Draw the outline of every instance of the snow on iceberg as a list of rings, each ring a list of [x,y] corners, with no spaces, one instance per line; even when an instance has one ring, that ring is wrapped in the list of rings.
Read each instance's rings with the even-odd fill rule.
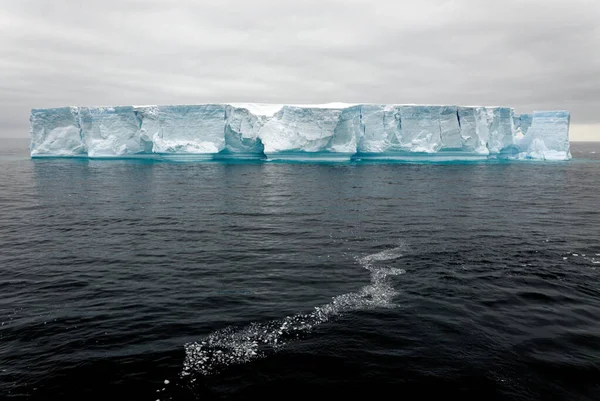
[[[31,113],[31,156],[88,157],[140,157],[201,156],[210,158],[247,156],[276,158],[317,157],[325,155],[325,159],[374,158],[431,158],[436,160],[482,158],[570,160],[568,135],[571,115],[565,111],[550,111],[516,115],[513,109],[505,107],[470,107],[447,105],[391,105],[335,103],[323,105],[204,104],[196,105],[93,107],[70,107],[54,109],[34,109]]]

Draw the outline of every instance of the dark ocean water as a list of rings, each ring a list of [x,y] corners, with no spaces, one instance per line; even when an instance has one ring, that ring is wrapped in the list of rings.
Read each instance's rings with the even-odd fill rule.
[[[185,400],[384,396],[412,400],[459,397],[463,400],[600,400],[600,143],[574,143],[572,162],[401,164],[172,163],[139,161],[29,160],[26,141],[0,141],[0,399],[76,399]]]

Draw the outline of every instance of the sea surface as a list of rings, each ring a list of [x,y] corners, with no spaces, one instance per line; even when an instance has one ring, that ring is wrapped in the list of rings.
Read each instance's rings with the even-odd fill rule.
[[[600,400],[600,143],[572,143],[572,162],[370,163],[176,163],[135,160],[30,160],[26,140],[1,140],[0,151],[0,400],[164,400],[356,398],[495,400]]]

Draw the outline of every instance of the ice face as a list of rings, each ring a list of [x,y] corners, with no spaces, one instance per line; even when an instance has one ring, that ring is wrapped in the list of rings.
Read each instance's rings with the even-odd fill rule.
[[[520,126],[521,132],[525,135],[526,135],[532,123],[533,114],[522,114],[519,116]]]
[[[357,149],[357,136],[361,129],[360,107],[348,107],[350,108],[342,109],[340,114],[332,136],[329,141],[326,147],[327,151],[339,153],[356,153]]]
[[[397,152],[434,153],[444,149],[463,149],[463,142],[458,117],[457,106],[406,106],[384,105],[362,105],[361,110],[363,129],[361,134],[359,131],[358,151],[362,153],[392,153]]]
[[[122,107],[83,107],[79,109],[80,123],[82,130],[82,137],[87,149],[89,157],[115,157],[136,154],[141,154],[150,152],[152,148],[152,141],[141,134],[141,122],[132,106],[127,106]]]
[[[532,114],[523,114],[515,117],[515,134],[513,140],[515,147],[519,149],[521,157],[523,155],[523,151],[529,148],[532,140],[532,136],[528,134],[528,130],[531,124]]]
[[[488,148],[491,154],[500,154],[504,150],[511,149],[514,144],[514,140],[513,139],[516,133],[514,125],[514,111],[509,108],[498,107],[496,108],[486,108],[489,130]]]
[[[158,106],[158,132],[153,133],[153,153],[195,154],[217,153],[225,148],[225,106],[213,104],[201,105],[163,106]]]
[[[515,130],[519,130],[520,128],[520,122],[521,120],[519,115],[513,114],[513,123]]]
[[[466,151],[484,155],[489,154],[489,149],[487,148],[487,144],[489,137],[489,130],[488,111],[483,107],[458,107],[457,111],[458,115],[461,132],[461,137],[463,141],[463,147]]]
[[[254,115],[248,109],[227,106],[225,110],[225,117],[226,121],[224,130],[225,150],[230,153],[263,153],[264,149],[264,145],[259,137],[259,133],[264,125],[265,121],[264,117]]]
[[[401,148],[416,152],[420,152],[433,153],[439,151],[442,145],[441,142],[440,119],[439,118],[440,110],[438,106],[402,106],[400,109],[400,123],[402,128],[401,143]]]
[[[397,107],[389,105],[364,105],[357,108],[359,120],[353,124],[354,131],[357,136],[357,150],[361,153],[381,153],[401,150],[401,135],[402,128],[400,124],[400,112]]]
[[[362,118],[364,129],[359,141],[358,150],[365,153],[399,152],[434,153],[444,150],[466,150],[468,138],[463,138],[457,106],[415,106],[363,105],[362,110]]]
[[[527,136],[531,136],[531,142],[526,152],[527,158],[545,160],[565,160],[571,158],[568,136],[570,121],[570,114],[566,111],[552,111],[550,112],[534,112],[532,117],[531,126],[527,132]]]
[[[152,153],[155,135],[158,135],[160,130],[159,119],[159,106],[135,106],[133,107],[136,118],[139,121],[140,139],[150,143],[150,153]]]
[[[443,106],[439,108],[440,129],[441,145],[441,149],[450,149],[461,150],[465,147],[461,133],[461,129],[458,117],[458,110],[457,106]]]
[[[348,131],[348,119],[352,120],[351,112],[343,116],[342,110],[338,109],[305,108],[301,107],[285,106],[266,122],[259,132],[260,137],[265,147],[265,153],[290,152],[329,152],[352,153],[356,152],[355,137],[353,132]]]
[[[63,107],[65,108],[47,109],[36,109],[32,110],[30,120],[31,127],[30,131],[31,135],[31,143],[30,148],[31,156],[79,156],[87,154],[87,150],[82,139],[79,118],[79,110],[74,107]]]
[[[31,115],[31,153],[32,157],[47,156],[133,157],[140,155],[229,155],[235,157],[243,155],[271,156],[298,154],[327,154],[333,157],[380,157],[408,155],[441,159],[451,154],[454,158],[487,157],[555,160],[570,158],[568,136],[570,117],[568,112],[538,112],[516,116],[513,109],[504,107],[476,107],[360,104],[356,105],[332,104],[314,106],[206,104],[198,105],[94,107],[71,107],[55,109],[33,109]]]

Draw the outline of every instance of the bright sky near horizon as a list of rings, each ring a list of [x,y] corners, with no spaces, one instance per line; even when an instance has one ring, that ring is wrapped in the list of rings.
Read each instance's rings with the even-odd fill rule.
[[[600,0],[421,0],[417,2],[401,0],[222,0],[216,1],[194,0],[0,0],[0,137],[28,137],[29,109],[73,105],[175,104],[237,102],[282,103],[412,103],[500,105],[514,107],[518,113],[547,109],[565,109],[572,112],[571,140],[600,140]]]

